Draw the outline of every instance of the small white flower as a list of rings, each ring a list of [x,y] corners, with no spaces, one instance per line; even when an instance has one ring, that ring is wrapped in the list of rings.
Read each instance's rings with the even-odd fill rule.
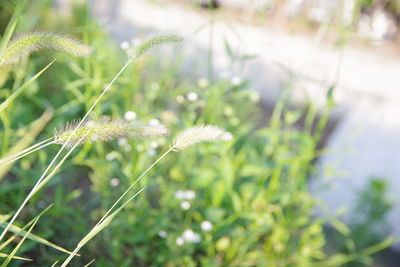
[[[128,41],[123,41],[122,43],[121,41],[120,47],[121,49],[126,50],[130,47],[130,45]]]
[[[118,141],[118,145],[121,146],[126,146],[128,143],[128,139],[126,138],[119,138]]]
[[[176,102],[180,104],[182,104],[184,101],[185,100],[183,96],[182,95],[178,95],[176,98]]]
[[[138,38],[136,38],[132,40],[132,45],[135,47],[137,47],[141,45],[142,44],[142,40]]]
[[[117,178],[112,178],[110,181],[110,185],[113,187],[115,187],[119,185],[120,183],[119,179]]]
[[[237,85],[239,85],[242,81],[240,77],[236,76],[235,76],[231,79],[231,83],[236,86]]]
[[[148,121],[149,125],[154,126],[159,126],[160,124],[159,120],[157,119],[152,119]]]
[[[158,146],[158,142],[157,141],[153,141],[150,143],[150,147],[154,149],[156,149]]]
[[[199,235],[191,230],[192,229],[188,229],[183,232],[182,236],[184,240],[185,241],[191,243],[199,243],[201,240],[200,235]]]
[[[197,93],[193,92],[189,92],[191,93],[188,93],[186,97],[187,97],[187,98],[190,102],[194,102],[198,100],[198,96]]]
[[[180,205],[183,210],[187,210],[190,209],[191,206],[189,202],[187,201],[182,201],[180,204]]]
[[[136,113],[133,111],[128,111],[124,114],[124,118],[129,121],[137,119],[136,118]]]
[[[192,239],[192,242],[195,243],[199,243],[201,240],[201,238],[199,234],[195,234]]]
[[[177,246],[181,246],[184,245],[185,241],[182,237],[178,237],[177,239],[176,237],[176,244]]]
[[[158,232],[158,234],[161,238],[165,238],[169,235],[168,234],[166,231],[162,230]]]
[[[143,145],[140,145],[140,144],[136,146],[136,148],[138,152],[142,152],[144,149]]]
[[[200,226],[201,228],[204,232],[208,232],[212,230],[213,226],[211,222],[207,221],[202,221],[204,222],[201,222]]]
[[[185,192],[181,190],[177,190],[174,194],[174,196],[175,198],[180,200],[185,198],[184,197]]]
[[[184,199],[190,200],[194,199],[196,195],[194,191],[190,190],[186,191],[184,191]]]
[[[226,117],[227,116],[229,117],[233,115],[233,111],[232,107],[228,106],[227,105],[224,109],[224,113]]]
[[[160,89],[160,85],[158,83],[154,82],[151,84],[151,89],[154,90],[159,90]]]
[[[197,83],[200,88],[204,88],[208,87],[209,83],[209,82],[206,78],[202,78],[200,79],[199,79]]]
[[[251,102],[256,103],[258,103],[260,100],[260,96],[258,92],[251,92],[249,96],[249,97],[251,101]]]
[[[111,161],[115,159],[115,157],[113,153],[109,153],[106,155],[106,159],[109,161]]]
[[[124,150],[127,152],[131,151],[132,147],[131,149],[131,146],[128,144],[124,146]]]
[[[153,156],[157,155],[156,154],[156,150],[154,149],[150,149],[147,151],[147,155],[152,157]]]

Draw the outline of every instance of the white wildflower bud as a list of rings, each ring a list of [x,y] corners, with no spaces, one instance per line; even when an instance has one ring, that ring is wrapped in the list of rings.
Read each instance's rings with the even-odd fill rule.
[[[156,149],[158,146],[158,142],[157,141],[153,141],[150,143],[150,146],[152,149]]]
[[[156,150],[152,149],[150,149],[147,151],[147,155],[151,157],[155,156],[157,154]]]
[[[187,201],[182,201],[180,204],[180,205],[183,210],[187,210],[190,209],[191,206],[189,202]]]
[[[168,234],[166,231],[162,230],[158,232],[158,234],[161,238],[165,238],[169,235]]]
[[[128,144],[128,139],[126,138],[119,138],[118,141],[118,145],[120,146],[124,146]]]
[[[160,121],[157,119],[153,119],[149,120],[149,125],[153,126],[157,126],[160,125]]]
[[[174,197],[179,200],[184,199],[185,192],[181,190],[177,190],[174,194]]]
[[[122,43],[121,41],[120,47],[122,50],[126,50],[130,47],[130,43],[127,41],[123,41]]]
[[[126,113],[125,111],[124,118],[129,121],[135,120],[137,116],[135,112],[133,111],[127,111]]]
[[[197,126],[187,129],[182,132],[176,137],[173,149],[177,151],[184,149],[195,144],[203,142],[224,141],[229,141],[233,139],[232,134],[217,126],[207,125]]]
[[[182,104],[185,100],[185,99],[182,95],[178,95],[176,98],[176,102],[179,104]]]
[[[207,221],[202,221],[204,222],[201,222],[200,226],[201,228],[204,232],[208,232],[212,230],[213,226],[211,222]]]
[[[185,241],[191,243],[199,243],[201,241],[201,237],[196,233],[193,230],[189,229],[188,229],[183,232],[182,237],[184,240]]]
[[[240,84],[242,81],[240,77],[236,76],[231,79],[231,83],[236,86]]]
[[[191,93],[188,93],[186,97],[187,97],[187,98],[190,102],[194,102],[198,100],[198,96],[197,93],[193,92],[189,92]]]
[[[117,187],[120,183],[119,179],[117,178],[112,178],[110,181],[110,185],[113,187]]]
[[[115,159],[115,157],[113,153],[110,153],[106,154],[106,159],[109,161],[111,161]]]
[[[180,237],[176,238],[176,242],[175,240],[177,246],[181,246],[184,245],[185,241],[183,238],[184,237]]]
[[[194,191],[190,190],[186,191],[184,191],[184,198],[188,200],[192,200],[194,199],[196,195]]]
[[[209,82],[206,78],[202,78],[198,80],[197,84],[200,88],[204,88],[208,87],[209,83]]]

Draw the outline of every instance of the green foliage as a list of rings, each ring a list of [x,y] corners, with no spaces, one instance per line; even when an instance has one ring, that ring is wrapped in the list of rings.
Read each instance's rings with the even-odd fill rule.
[[[328,218],[314,218],[314,211],[320,202],[308,193],[308,180],[313,171],[313,163],[319,153],[317,146],[321,132],[327,123],[328,113],[319,121],[317,134],[297,128],[296,124],[303,114],[303,110],[287,111],[287,90],[277,105],[269,124],[259,104],[259,95],[250,89],[248,80],[238,83],[226,78],[214,81],[187,79],[179,71],[180,51],[171,59],[162,59],[149,55],[127,69],[113,85],[119,90],[111,90],[93,110],[93,117],[97,118],[106,115],[122,118],[127,111],[134,111],[140,120],[163,123],[174,132],[196,125],[209,124],[218,125],[234,134],[234,140],[228,143],[206,144],[177,153],[172,153],[156,166],[149,175],[138,182],[136,190],[147,186],[146,190],[132,201],[123,202],[124,209],[117,209],[93,228],[115,201],[156,158],[155,154],[169,149],[174,140],[163,137],[146,140],[136,138],[124,139],[108,143],[87,143],[74,151],[70,150],[59,165],[42,180],[48,185],[36,193],[18,220],[22,222],[36,215],[46,203],[53,202],[53,208],[38,221],[34,233],[65,248],[81,247],[81,257],[73,259],[76,266],[82,266],[94,258],[96,266],[334,266],[353,260],[357,251],[331,255],[325,251],[326,241],[323,227]],[[28,125],[47,109],[53,110],[52,119],[32,134],[38,141],[52,136],[55,128],[86,113],[107,84],[120,69],[126,57],[100,28],[88,18],[85,7],[77,7],[73,14],[82,14],[62,23],[82,30],[79,38],[90,44],[97,52],[85,60],[61,56],[45,75],[46,79],[35,79],[23,93],[0,114],[1,123],[0,134],[2,158],[9,153],[14,145],[31,134]],[[0,210],[4,213],[13,213],[42,172],[57,150],[50,146],[46,151],[40,150],[18,161],[8,169],[0,188]],[[22,59],[18,67],[10,69],[11,75],[5,78],[0,97],[5,99],[24,83],[25,79],[43,68],[50,60],[44,55],[32,55],[29,61]],[[26,240],[19,252],[34,256],[36,266],[48,266],[65,255]],[[139,47],[133,59],[137,59],[151,48],[162,43],[181,41],[177,36],[155,37]],[[362,247],[365,256],[382,247]],[[40,17],[38,29],[53,18]],[[313,126],[315,117],[309,111],[308,122]],[[333,87],[328,93],[328,103],[332,104]],[[226,44],[233,60],[237,60],[232,49]],[[11,245],[3,251],[12,252]],[[245,59],[240,58],[240,67]],[[221,139],[219,134],[213,138]]]

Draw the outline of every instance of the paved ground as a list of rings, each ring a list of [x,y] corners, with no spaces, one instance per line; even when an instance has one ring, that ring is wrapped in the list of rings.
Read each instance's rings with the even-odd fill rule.
[[[333,174],[325,176],[313,185],[316,189],[323,183],[329,184],[333,189],[316,193],[326,200],[333,211],[343,205],[351,207],[358,191],[363,187],[370,176],[381,176],[390,183],[392,197],[399,202],[400,180],[400,51],[389,46],[377,48],[351,44],[344,49],[339,75],[337,71],[341,53],[333,45],[319,42],[319,36],[296,35],[270,30],[264,26],[251,24],[217,15],[217,21],[214,26],[214,50],[216,71],[221,72],[231,69],[231,64],[226,55],[224,44],[224,38],[236,49],[243,53],[258,55],[257,59],[249,62],[242,76],[251,79],[255,88],[260,91],[265,102],[274,100],[290,72],[302,77],[295,85],[294,100],[300,102],[310,99],[317,103],[322,103],[328,86],[340,76],[336,99],[341,121],[326,144],[331,152],[320,160],[319,164],[322,171],[332,168],[336,170]],[[92,0],[92,8],[95,16],[99,18],[115,37],[121,41],[152,33],[177,33],[186,37],[185,48],[191,62],[186,62],[187,69],[195,70],[197,75],[206,76],[207,51],[209,43],[209,17],[206,12],[197,12],[192,9],[176,5],[153,4],[144,0],[122,0],[116,1]],[[398,205],[389,217],[396,235],[400,235],[400,208]]]

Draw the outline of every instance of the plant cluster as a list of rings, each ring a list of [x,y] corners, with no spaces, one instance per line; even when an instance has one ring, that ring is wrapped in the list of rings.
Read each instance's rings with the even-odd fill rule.
[[[259,104],[260,97],[238,73],[231,73],[215,80],[204,78],[196,80],[185,78],[180,71],[180,54],[169,60],[145,53],[159,44],[181,42],[181,38],[173,35],[157,36],[144,42],[123,42],[120,48],[129,51],[128,56],[89,18],[86,6],[77,6],[73,13],[81,15],[61,21],[47,13],[41,15],[37,28],[44,28],[41,33],[29,31],[14,38],[16,29],[28,27],[23,23],[33,19],[23,12],[22,5],[10,7],[11,19],[2,37],[2,70],[0,97],[5,100],[0,106],[1,133],[0,192],[0,225],[3,229],[0,239],[0,256],[5,258],[4,266],[34,259],[33,266],[74,264],[81,266],[93,263],[98,266],[336,266],[365,257],[389,243],[370,249],[339,254],[326,253],[323,227],[329,218],[314,218],[314,211],[319,202],[308,192],[308,180],[313,171],[313,163],[320,153],[317,146],[328,117],[319,120],[315,134],[311,126],[300,129],[295,126],[304,113],[310,126],[316,123],[315,109],[287,111],[287,97],[281,97],[268,124]],[[73,30],[82,27],[77,37],[45,33],[54,31],[62,24]],[[68,54],[58,54],[56,63],[52,53],[41,54],[41,48],[55,49]],[[46,4],[39,1],[31,4],[48,11]],[[67,55],[89,56],[83,59]],[[196,145],[211,141],[219,143]],[[46,25],[52,25],[55,29],[46,29]],[[173,139],[166,137],[171,131]]]

